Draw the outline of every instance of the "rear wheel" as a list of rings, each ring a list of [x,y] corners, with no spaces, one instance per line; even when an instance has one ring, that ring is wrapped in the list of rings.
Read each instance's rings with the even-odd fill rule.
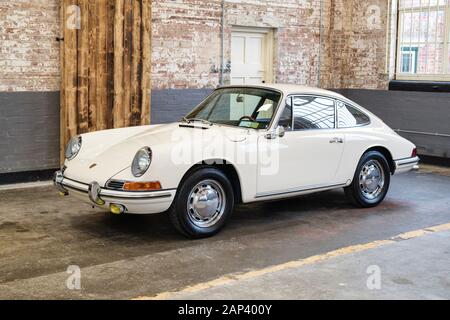
[[[368,208],[377,206],[383,201],[387,194],[390,184],[390,170],[389,165],[384,155],[377,151],[370,151],[363,155],[359,163],[351,185],[345,189],[346,196],[355,206]]]
[[[234,196],[231,184],[225,174],[216,168],[205,167],[194,172],[183,181],[178,191],[175,199],[169,211],[170,218],[176,229],[189,238],[201,238],[213,236],[223,228],[227,220],[231,214],[234,206]]]

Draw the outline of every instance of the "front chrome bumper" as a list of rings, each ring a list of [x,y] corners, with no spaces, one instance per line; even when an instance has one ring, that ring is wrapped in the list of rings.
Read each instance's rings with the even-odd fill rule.
[[[169,189],[157,191],[145,192],[136,192],[113,190],[101,187],[95,181],[88,184],[76,181],[65,177],[61,171],[57,171],[54,175],[53,182],[58,191],[64,195],[73,195],[82,200],[95,206],[104,208],[109,210],[110,204],[116,204],[124,206],[127,212],[140,214],[151,213],[157,213],[165,211],[169,208],[175,196],[176,189]]]
[[[397,160],[395,161],[396,167],[395,174],[399,174],[408,172],[414,169],[418,168],[418,166],[420,159],[419,157],[412,157],[414,158],[409,158]]]
[[[64,188],[62,183],[64,179],[64,177],[61,171],[58,171],[54,173],[53,180],[54,185],[62,195],[68,195],[68,190],[65,188]]]

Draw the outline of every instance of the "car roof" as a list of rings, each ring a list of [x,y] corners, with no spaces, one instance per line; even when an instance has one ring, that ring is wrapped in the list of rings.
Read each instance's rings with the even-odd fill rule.
[[[255,88],[270,89],[279,91],[283,92],[285,96],[293,94],[312,94],[323,95],[341,99],[348,100],[343,96],[335,92],[323,89],[318,88],[299,85],[287,84],[261,84],[259,85],[232,85],[223,87],[221,88],[244,87]]]

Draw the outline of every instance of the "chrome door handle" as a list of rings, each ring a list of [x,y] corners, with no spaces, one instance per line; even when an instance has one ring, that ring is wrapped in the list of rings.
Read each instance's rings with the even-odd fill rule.
[[[342,144],[344,142],[342,138],[336,138],[338,137],[334,138],[331,140],[330,139],[330,143],[337,143]]]

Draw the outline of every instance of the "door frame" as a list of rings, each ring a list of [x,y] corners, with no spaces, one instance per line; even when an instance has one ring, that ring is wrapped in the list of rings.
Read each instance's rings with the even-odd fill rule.
[[[333,180],[329,182],[308,184],[304,185],[292,186],[285,189],[275,190],[270,191],[266,190],[261,191],[257,189],[260,184],[260,179],[259,158],[258,158],[257,181],[256,199],[270,199],[290,195],[294,196],[297,195],[306,194],[311,192],[339,188],[347,185],[347,181],[339,181],[338,173],[341,167],[345,149],[346,140],[344,132],[340,131],[338,126],[337,109],[337,98],[325,95],[309,93],[291,93],[284,97],[274,117],[273,127],[277,127],[281,116],[286,106],[287,100],[296,96],[308,96],[325,98],[333,101],[334,107],[334,119],[335,123],[334,128],[322,129],[294,130],[294,126],[293,123],[291,130],[286,130],[284,137],[279,137],[276,139],[285,139],[296,134],[298,135],[303,133],[306,135],[311,132],[322,133],[327,133],[331,135],[331,139],[335,137],[343,139],[340,155]],[[292,123],[294,122],[294,118],[293,109],[292,110]],[[258,139],[265,139],[265,135],[261,135]],[[280,158],[280,165],[283,161]],[[258,157],[259,157],[259,147],[258,149]]]
[[[230,47],[230,53],[231,51],[231,44],[233,33],[252,33],[259,34],[264,36],[263,45],[263,64],[266,71],[265,79],[265,83],[275,83],[274,72],[274,28],[254,27],[233,25],[231,26]],[[233,61],[231,61],[231,65],[233,65]]]

